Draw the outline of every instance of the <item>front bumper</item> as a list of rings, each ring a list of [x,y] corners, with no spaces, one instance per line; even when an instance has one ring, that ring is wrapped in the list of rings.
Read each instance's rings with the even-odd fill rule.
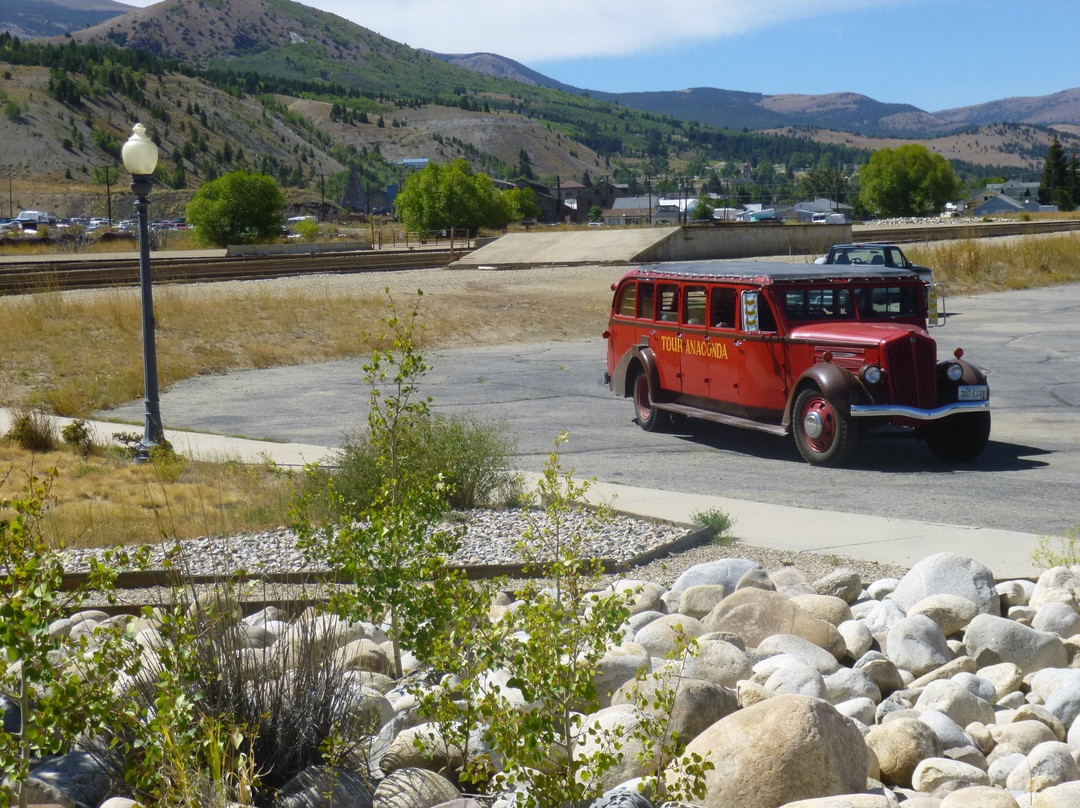
[[[955,414],[988,411],[990,406],[988,400],[955,402],[931,409],[922,409],[908,406],[888,404],[876,405],[867,405],[851,404],[850,409],[850,416],[855,417],[901,417],[915,420],[928,421],[938,420]]]

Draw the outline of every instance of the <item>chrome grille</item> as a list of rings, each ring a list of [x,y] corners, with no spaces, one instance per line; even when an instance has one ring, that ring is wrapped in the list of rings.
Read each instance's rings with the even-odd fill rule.
[[[926,409],[936,406],[936,343],[928,337],[914,333],[910,333],[891,340],[885,347],[888,391],[892,403]]]

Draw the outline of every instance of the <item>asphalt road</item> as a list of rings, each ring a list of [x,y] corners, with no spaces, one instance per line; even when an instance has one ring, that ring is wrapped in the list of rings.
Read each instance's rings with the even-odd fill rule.
[[[995,528],[1058,537],[1080,523],[1080,285],[947,299],[948,326],[931,330],[943,357],[962,345],[966,357],[989,372],[993,425],[990,442],[982,456],[970,466],[952,467],[938,463],[921,441],[889,439],[866,439],[847,468],[813,468],[801,460],[791,440],[756,432],[691,421],[682,433],[648,434],[635,425],[631,401],[614,397],[600,382],[606,356],[602,340],[443,351],[434,354],[423,387],[437,411],[449,414],[471,412],[481,418],[505,420],[518,440],[518,467],[539,471],[562,429],[571,436],[563,450],[564,466],[576,469],[576,477],[689,493],[709,494],[792,506]],[[185,382],[161,396],[161,410],[166,427],[329,446],[339,446],[345,434],[365,426],[367,395],[359,360],[242,372]],[[140,402],[106,413],[109,417],[142,422]]]

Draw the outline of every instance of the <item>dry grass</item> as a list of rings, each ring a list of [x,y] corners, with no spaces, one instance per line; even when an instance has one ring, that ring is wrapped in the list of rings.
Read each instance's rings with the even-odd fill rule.
[[[118,450],[98,448],[85,458],[68,448],[45,454],[30,454],[5,441],[0,441],[0,481],[7,477],[0,489],[0,499],[18,499],[31,474],[43,480],[53,467],[57,473],[51,482],[51,503],[41,524],[43,535],[53,547],[107,547],[155,540],[162,537],[181,538],[232,534],[287,524],[292,477],[268,467],[246,466],[236,462],[208,463],[181,461],[174,464],[136,464]],[[0,509],[0,519],[10,516]]]
[[[948,294],[968,294],[992,291],[1003,291],[1080,282],[1080,233],[1036,237],[962,240],[925,244],[904,251],[915,263],[933,267],[936,279],[943,283]]]
[[[391,287],[398,303],[409,306],[418,287],[424,290],[421,306],[425,349],[600,337],[610,301],[610,284],[622,274],[622,268],[562,268],[507,272],[457,271],[386,273],[256,282],[159,287],[155,291],[159,369],[163,389],[185,378],[246,368],[270,367],[365,355],[385,309],[385,287]],[[0,444],[0,473],[13,469],[1,494],[13,497],[32,470],[59,469],[46,531],[53,541],[92,546],[151,540],[163,534],[184,538],[274,527],[285,522],[290,481],[265,468],[245,468],[233,463],[189,465],[181,471],[134,465],[115,453],[99,451],[86,460],[68,450],[36,458]],[[45,293],[0,300],[0,403],[10,407],[35,402],[58,414],[79,416],[142,397],[140,314],[138,289],[75,293]],[[1080,233],[1019,239],[974,240],[905,247],[912,260],[932,267],[950,295],[1080,282]]]

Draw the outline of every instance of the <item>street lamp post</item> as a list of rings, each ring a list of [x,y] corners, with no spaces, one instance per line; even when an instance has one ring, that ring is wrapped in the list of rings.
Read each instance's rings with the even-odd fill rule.
[[[122,159],[132,178],[131,189],[134,195],[137,215],[140,261],[139,266],[141,297],[144,380],[145,421],[144,436],[138,448],[137,460],[146,461],[149,457],[150,449],[164,442],[159,403],[151,273],[149,252],[148,196],[151,188],[152,175],[157,165],[158,150],[140,122],[133,126],[133,133],[122,149]]]

